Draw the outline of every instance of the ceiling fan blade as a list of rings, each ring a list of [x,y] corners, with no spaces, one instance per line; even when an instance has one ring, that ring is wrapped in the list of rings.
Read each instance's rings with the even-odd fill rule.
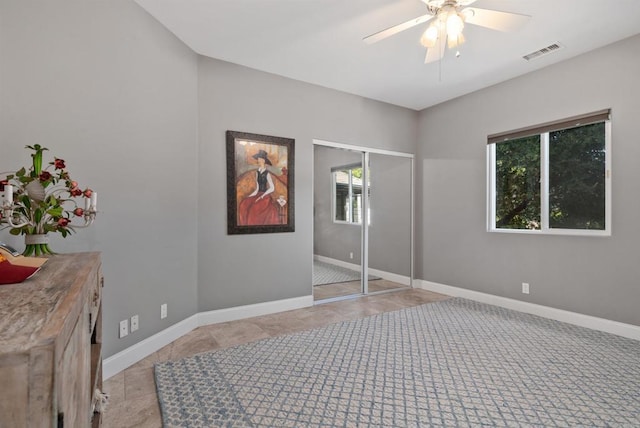
[[[444,48],[442,48],[438,45],[432,48],[428,48],[426,54],[424,63],[427,64],[439,61],[444,55]]]
[[[415,26],[426,22],[433,18],[433,15],[429,14],[425,14],[425,15],[418,17],[397,25],[391,27],[363,38],[363,41],[369,44],[371,44],[379,41]]]
[[[514,31],[518,29],[528,22],[531,17],[527,15],[518,14],[485,9],[473,8],[465,8],[462,12],[466,17],[465,22],[499,31],[507,32]]]

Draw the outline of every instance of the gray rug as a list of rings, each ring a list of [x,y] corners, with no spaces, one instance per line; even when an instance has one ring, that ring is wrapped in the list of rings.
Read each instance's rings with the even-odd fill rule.
[[[463,299],[456,298],[324,327],[296,334],[268,339],[170,362],[155,364],[155,375],[163,421],[166,427],[317,427],[542,426],[640,426],[640,342],[604,333]]]
[[[360,280],[361,276],[361,272],[338,266],[332,264],[314,260],[313,267],[313,286],[347,282]],[[369,275],[369,281],[380,279],[380,277]]]

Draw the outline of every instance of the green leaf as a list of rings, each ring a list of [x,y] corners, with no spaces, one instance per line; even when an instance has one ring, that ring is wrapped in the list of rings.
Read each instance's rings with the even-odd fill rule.
[[[20,235],[21,231],[21,229],[11,229],[10,232],[10,234],[15,236]]]
[[[39,207],[37,210],[36,208],[34,215],[34,219],[36,223],[40,223],[41,219],[42,219],[43,213],[41,209]]]
[[[30,198],[26,195],[23,195],[21,198],[22,203],[28,211],[29,210],[31,209],[31,202]]]
[[[47,211],[48,214],[53,217],[61,217],[63,213],[63,208],[59,206],[52,208]]]
[[[25,175],[26,171],[24,167],[21,168],[21,169],[16,172],[16,176],[19,177],[23,177]]]

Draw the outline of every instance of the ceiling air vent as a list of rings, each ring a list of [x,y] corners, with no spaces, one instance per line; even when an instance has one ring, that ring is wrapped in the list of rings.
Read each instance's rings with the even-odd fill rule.
[[[530,61],[558,50],[562,48],[562,45],[558,42],[557,42],[545,47],[524,56],[523,57],[525,60]]]

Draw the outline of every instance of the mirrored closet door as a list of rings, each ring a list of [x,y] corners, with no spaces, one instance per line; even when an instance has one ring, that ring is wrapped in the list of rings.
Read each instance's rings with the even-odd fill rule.
[[[368,153],[368,167],[370,188],[369,209],[370,216],[368,224],[367,241],[368,278],[366,292],[370,294],[411,286],[412,264],[412,158],[403,156],[374,153]]]
[[[386,292],[411,286],[412,270],[412,209],[413,156],[405,154],[325,142],[314,142],[314,238],[313,293],[315,301],[330,301],[358,295]]]
[[[314,185],[313,288],[314,300],[322,300],[362,294],[362,224],[363,194],[363,156],[362,152],[319,145],[314,145]]]

